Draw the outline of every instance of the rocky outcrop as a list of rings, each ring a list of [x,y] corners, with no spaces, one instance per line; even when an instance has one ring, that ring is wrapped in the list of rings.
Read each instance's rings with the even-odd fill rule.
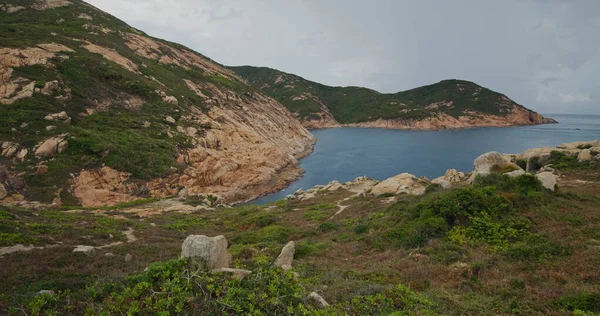
[[[280,254],[275,261],[275,266],[280,267],[285,271],[292,269],[292,265],[294,257],[295,251],[295,244],[292,240],[289,243],[284,246]]]
[[[385,194],[391,194],[395,195],[400,194],[406,194],[421,195],[425,193],[426,186],[429,184],[429,181],[419,178],[407,173],[403,173],[396,176],[387,179],[381,182],[376,185],[371,189],[371,193],[377,196]]]
[[[486,174],[490,173],[494,171],[502,170],[509,171],[518,170],[521,168],[515,164],[511,162],[506,160],[503,155],[497,152],[489,152],[482,155],[475,159],[474,164],[475,173],[482,174]]]
[[[128,182],[130,174],[124,172],[120,172],[108,167],[103,167],[96,170],[84,170],[72,180],[73,184],[72,188],[73,194],[80,202],[83,207],[98,207],[108,205],[114,205],[135,200],[137,197],[133,196],[133,192],[137,190],[138,186]]]
[[[204,235],[189,235],[182,244],[182,250],[180,258],[189,258],[199,264],[201,268],[207,271],[211,271],[222,268],[229,268],[232,258],[231,254],[227,250],[227,241],[224,236],[209,237]]]
[[[329,304],[322,296],[315,292],[311,292],[308,297],[315,302],[316,305],[321,308],[325,308],[331,305],[329,305]]]
[[[36,146],[35,152],[35,156],[39,158],[48,157],[54,156],[55,154],[63,152],[68,146],[68,141],[64,140],[67,134],[63,134],[58,136],[49,138],[44,141]]]
[[[579,162],[582,162],[591,160],[593,157],[590,149],[584,149],[578,154],[577,158]]]
[[[501,127],[531,125],[556,123],[554,119],[546,118],[539,114],[528,110],[515,104],[509,114],[505,116],[499,116],[470,111],[461,116],[454,117],[442,112],[432,112],[430,117],[425,118],[421,120],[409,119],[380,119],[356,123],[341,124],[344,126],[353,127],[378,128],[408,130],[434,130],[457,129],[463,129],[477,127]]]

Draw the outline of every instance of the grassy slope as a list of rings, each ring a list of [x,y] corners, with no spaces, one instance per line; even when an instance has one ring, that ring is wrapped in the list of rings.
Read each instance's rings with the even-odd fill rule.
[[[106,214],[120,218],[107,218],[84,213],[78,214],[50,211],[36,215],[31,211],[11,208],[0,211],[0,228],[11,236],[2,238],[6,245],[25,241],[40,245],[64,242],[58,247],[4,256],[0,276],[0,314],[12,309],[17,314],[24,310],[30,314],[38,309],[49,309],[77,314],[89,311],[156,313],[165,309],[173,312],[207,314],[255,309],[267,313],[317,313],[301,298],[311,291],[318,291],[332,304],[331,313],[370,314],[398,311],[427,314],[569,314],[574,311],[589,315],[600,312],[600,272],[597,268],[600,263],[600,215],[598,211],[600,195],[600,165],[582,164],[558,157],[554,164],[563,169],[562,186],[557,193],[545,192],[530,176],[512,180],[498,176],[481,178],[476,186],[443,191],[432,187],[424,197],[399,196],[396,203],[385,204],[386,198],[356,197],[344,202],[348,207],[332,220],[328,219],[337,211],[336,203],[352,193],[341,190],[306,201],[281,201],[265,206],[245,206],[186,214],[170,213],[143,218],[115,209]],[[235,266],[253,270],[254,274],[241,282],[228,280],[222,276],[200,275],[190,277],[193,271],[177,261],[153,266],[148,273],[142,272],[151,262],[170,260],[178,256],[181,243],[188,234],[226,235]],[[94,259],[72,254],[73,245],[82,243],[96,245],[110,243],[109,232],[122,241],[125,227],[133,227],[139,241],[100,251]],[[301,274],[298,282],[270,266],[281,248],[290,240],[297,241],[294,270]],[[35,292],[51,289],[60,294],[53,297],[35,297]],[[133,261],[125,264],[124,255],[133,254]],[[103,257],[104,252],[115,253],[114,257]]]
[[[300,117],[309,117],[320,110],[317,104],[311,100],[293,101],[292,97],[308,92],[318,97],[329,109],[335,118],[341,123],[352,123],[382,119],[421,119],[431,116],[431,111],[424,108],[429,104],[444,101],[454,101],[454,108],[441,108],[440,111],[455,117],[462,115],[465,110],[477,111],[482,113],[503,116],[508,113],[501,111],[501,94],[480,86],[472,82],[460,80],[445,80],[438,83],[392,94],[382,94],[370,89],[359,87],[331,87],[307,80],[295,75],[264,67],[241,66],[230,68],[243,77],[257,89],[261,89],[273,97],[294,112],[299,113]],[[283,76],[286,80],[277,84],[273,84],[279,76]],[[285,88],[286,84],[294,88]],[[464,90],[458,89],[459,84]],[[407,109],[409,112],[400,112]],[[477,91],[478,95],[474,96]]]
[[[69,6],[41,11],[29,9],[11,14],[0,13],[0,42],[2,47],[15,48],[33,47],[37,44],[55,42],[71,48],[76,52],[62,54],[70,56],[68,60],[56,59],[52,61],[55,67],[46,67],[39,65],[16,68],[12,78],[23,77],[36,81],[41,85],[48,81],[57,79],[72,90],[72,99],[64,103],[56,100],[55,95],[47,96],[37,93],[33,96],[10,105],[1,105],[0,128],[0,140],[16,142],[30,149],[45,138],[69,132],[69,148],[48,164],[48,173],[42,176],[33,176],[35,161],[29,161],[15,167],[27,173],[26,179],[31,189],[27,193],[29,199],[51,201],[53,192],[66,185],[70,173],[89,167],[105,164],[118,170],[132,173],[134,179],[148,179],[167,174],[178,167],[176,160],[178,150],[189,146],[188,139],[181,135],[170,138],[166,131],[172,127],[164,121],[168,114],[176,119],[190,112],[191,107],[204,108],[203,100],[186,87],[182,79],[189,79],[197,82],[206,81],[241,92],[252,89],[245,84],[205,73],[200,69],[187,70],[177,66],[160,64],[156,61],[141,57],[127,47],[118,32],[137,32],[118,19],[78,1]],[[119,54],[144,67],[139,67],[144,76],[137,75],[108,60],[81,47],[82,43],[72,40],[72,37],[116,50]],[[44,116],[65,110],[73,120],[71,126],[57,123],[58,129],[48,132],[45,127],[54,123],[43,120]],[[113,100],[113,105],[105,112],[99,112],[89,116],[82,116],[86,108],[95,108],[95,101]],[[146,102],[142,107],[134,109],[125,108],[123,100],[130,96],[140,97]],[[166,104],[155,92],[158,88],[168,95],[174,95],[180,100],[178,105]],[[92,34],[82,26],[87,23],[101,26],[115,31],[108,34],[100,32]],[[33,4],[32,0],[20,1],[12,0],[4,2],[27,6]],[[76,18],[81,12],[92,16],[93,22]],[[163,83],[166,88],[147,77],[151,76]],[[151,123],[150,128],[142,128],[144,120]],[[65,203],[73,202],[68,196],[62,196]],[[183,48],[178,45],[169,43],[172,47]],[[24,123],[28,124],[27,128],[20,127]]]

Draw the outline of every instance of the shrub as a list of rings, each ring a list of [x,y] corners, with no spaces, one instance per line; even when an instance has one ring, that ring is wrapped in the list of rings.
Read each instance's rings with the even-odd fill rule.
[[[315,255],[319,255],[323,253],[327,250],[328,246],[326,243],[305,241],[301,241],[296,244],[295,253],[295,257],[296,259],[313,256]]]
[[[338,230],[340,226],[339,224],[332,222],[327,222],[320,224],[318,228],[321,231],[326,232],[336,230]]]
[[[556,303],[560,307],[571,311],[575,311],[577,310],[581,311],[596,312],[600,312],[600,293],[579,293],[565,296],[558,299]]]
[[[525,159],[517,159],[515,162],[515,164],[521,168],[521,169],[526,170],[527,166],[527,160]]]
[[[506,251],[507,256],[515,260],[544,260],[550,257],[556,256],[557,257],[570,255],[571,252],[569,248],[554,242],[550,242],[545,238],[537,234],[531,234],[519,242],[512,244]]]

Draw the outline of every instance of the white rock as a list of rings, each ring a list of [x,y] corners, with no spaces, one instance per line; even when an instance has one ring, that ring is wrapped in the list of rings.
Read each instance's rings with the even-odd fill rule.
[[[166,119],[167,122],[172,124],[176,123],[175,119],[173,117],[169,116],[167,116]]]
[[[132,260],[133,259],[131,254],[126,254],[125,258],[125,262],[131,262]]]
[[[91,257],[95,255],[96,251],[95,247],[91,246],[78,245],[73,251],[73,253],[75,253],[79,252],[83,253],[89,257]]]
[[[105,255],[103,256],[108,257],[112,257],[116,256],[112,253],[105,253]]]
[[[284,271],[290,270],[292,267],[293,260],[295,252],[295,245],[294,241],[290,241],[289,243],[284,246],[280,254],[277,258],[275,262],[275,266],[281,267]]]
[[[38,293],[38,295],[43,295],[45,294],[50,295],[55,295],[55,292],[52,290],[40,290]]]
[[[550,172],[542,172],[535,175],[535,177],[541,182],[544,187],[552,191],[554,191],[557,183],[555,175]]]
[[[54,125],[49,125],[51,126],[46,126],[46,131],[51,131],[56,129],[58,127]]]
[[[202,268],[208,271],[220,268],[229,268],[232,258],[231,254],[227,251],[227,239],[223,236],[210,237],[203,235],[189,235],[182,244],[182,249],[181,258],[190,258],[200,264]]]
[[[309,294],[309,298],[315,301],[319,307],[324,308],[330,306],[326,300],[316,292],[313,292]]]

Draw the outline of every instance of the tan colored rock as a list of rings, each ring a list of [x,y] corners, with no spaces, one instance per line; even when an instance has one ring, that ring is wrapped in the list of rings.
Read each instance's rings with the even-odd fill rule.
[[[173,117],[169,116],[167,116],[165,120],[169,123],[173,124],[176,123],[175,119]]]
[[[592,140],[590,141],[582,141],[567,143],[560,144],[560,145],[556,147],[559,149],[565,149],[569,150],[578,149],[584,149],[584,147],[600,147],[600,140]]]
[[[465,173],[463,172],[459,172],[455,169],[448,169],[443,177],[443,179],[447,181],[451,184],[454,184],[459,183],[465,181],[467,177]]]
[[[13,157],[17,152],[19,150],[20,146],[19,144],[7,141],[3,142],[1,142],[0,151],[1,156],[9,158]]]
[[[242,269],[224,268],[219,268],[211,271],[211,273],[230,273],[234,276],[233,277],[239,280],[241,280],[252,273],[252,271]]]
[[[506,160],[500,153],[496,152],[489,152],[482,155],[475,159],[474,164],[474,168],[476,173],[483,174],[487,174],[492,172],[494,168],[498,167],[503,169],[506,168],[512,168],[515,170],[521,169],[518,166]]]
[[[549,190],[554,191],[557,183],[555,175],[550,172],[542,172],[535,175],[535,176],[542,184],[545,188]]]
[[[73,184],[72,188],[73,194],[80,202],[83,207],[93,207],[110,206],[139,199],[130,193],[138,189],[136,185],[128,183],[130,173],[120,172],[108,167],[103,167],[97,170],[84,170],[77,176],[73,178]]]
[[[590,149],[584,149],[579,153],[577,158],[579,162],[583,162],[592,160],[592,155]]]
[[[15,13],[26,9],[25,7],[21,6],[16,6],[9,4],[0,4],[0,10],[1,10],[9,14]]]
[[[347,182],[342,185],[342,188],[354,193],[359,194],[363,194],[371,190],[378,182],[376,180],[369,178],[365,176],[360,176],[362,177],[358,177],[351,181]]]
[[[425,180],[418,178],[413,175],[407,173],[403,173],[396,176],[387,179],[381,182],[376,185],[371,189],[371,193],[377,196],[385,194],[406,194],[421,195],[425,193],[425,189],[429,182]]]
[[[192,127],[187,127],[185,131],[188,136],[192,137],[197,136],[195,135],[199,132],[198,131],[196,128]]]
[[[52,114],[50,114],[45,116],[44,119],[48,121],[62,121],[66,120],[70,118],[66,112],[64,111],[61,112]]]
[[[0,200],[2,200],[8,196],[8,193],[6,189],[2,183],[0,183]]]
[[[24,161],[29,152],[28,149],[24,148],[18,152],[16,156],[17,160],[22,161]]]
[[[35,175],[43,175],[47,173],[48,171],[48,167],[45,165],[41,165],[37,166],[37,171],[36,169]]]
[[[165,96],[163,100],[164,101],[168,103],[169,104],[177,105],[178,103],[178,99],[173,96]]]
[[[45,140],[45,141],[38,145],[35,151],[35,156],[38,158],[46,157],[50,157],[65,150],[68,146],[68,142],[63,138],[67,135],[65,134],[58,136],[49,138]]]
[[[600,154],[600,146],[596,147],[593,147],[589,148],[591,154],[595,156],[596,155]]]
[[[189,235],[182,244],[182,252],[180,258],[190,258],[199,263],[201,267],[206,271],[210,271],[221,268],[229,268],[232,258],[231,254],[227,250],[227,241],[224,236],[209,237],[204,235]]]
[[[41,91],[42,94],[49,95],[51,94],[59,88],[59,84],[57,80],[53,80],[55,81],[46,82],[42,90]]]
[[[280,254],[277,258],[275,262],[275,266],[280,267],[285,271],[290,270],[292,267],[293,260],[295,252],[295,244],[292,240],[289,243],[284,246]]]
[[[46,126],[46,131],[52,131],[56,129],[58,127],[54,125],[49,125],[51,126]]]
[[[433,180],[432,179],[432,183],[440,185],[442,188],[446,189],[450,189],[452,186],[452,184],[447,180],[443,177],[440,177]]]
[[[101,55],[106,59],[114,62],[131,72],[138,73],[139,75],[139,68],[137,64],[119,54],[118,52],[112,49],[100,46],[90,43],[87,44],[82,47],[93,53],[96,53]]]

